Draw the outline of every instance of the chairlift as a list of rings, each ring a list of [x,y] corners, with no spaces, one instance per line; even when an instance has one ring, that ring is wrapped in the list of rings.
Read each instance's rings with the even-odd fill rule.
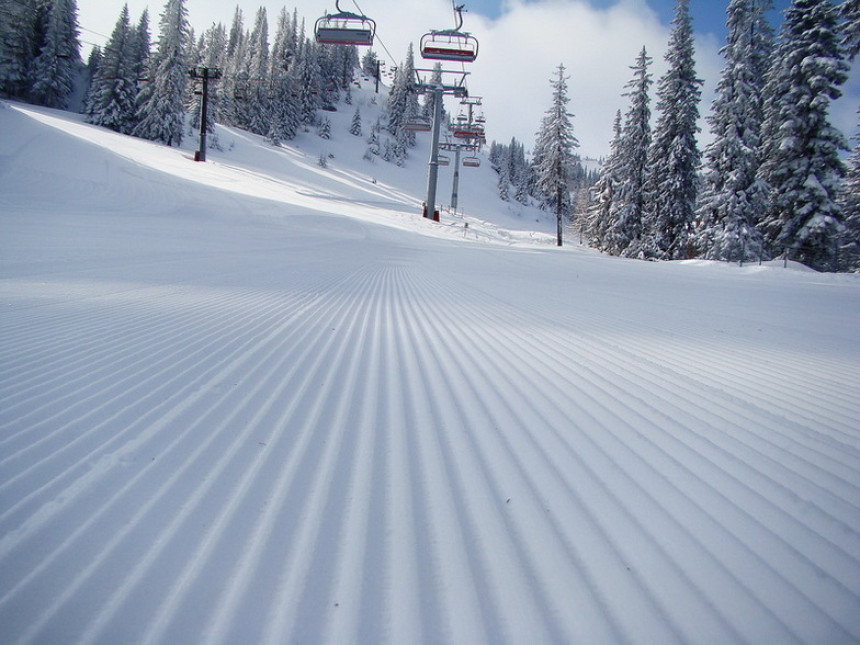
[[[459,62],[472,62],[477,58],[478,50],[478,42],[476,38],[468,33],[460,31],[463,21],[462,13],[464,5],[456,6],[453,6],[458,23],[456,28],[445,30],[432,30],[421,37],[420,42],[420,52],[422,57],[426,59]]]
[[[439,166],[449,166],[450,164],[450,158],[446,156],[442,155],[438,155],[437,158],[437,162]]]
[[[322,44],[337,44],[369,46],[373,44],[377,24],[369,17],[349,12],[342,11],[339,6],[339,0],[336,0],[335,4],[338,12],[334,14],[327,14],[316,21],[315,26],[315,41]]]
[[[462,161],[462,165],[465,167],[480,167],[480,159],[476,156],[465,156]]]
[[[407,131],[422,132],[429,132],[432,128],[432,123],[430,118],[422,116],[413,116],[407,118],[404,126]]]
[[[484,129],[480,125],[467,123],[463,124],[458,123],[453,126],[452,134],[455,138],[466,139],[480,139],[484,137]]]

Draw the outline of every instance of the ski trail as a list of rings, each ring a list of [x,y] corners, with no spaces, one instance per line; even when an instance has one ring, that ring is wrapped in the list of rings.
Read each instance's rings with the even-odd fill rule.
[[[823,600],[823,605],[829,607],[838,607],[842,604],[843,609],[837,609],[836,613],[838,618],[844,621],[850,614],[846,611],[848,607],[840,602],[835,602],[835,598],[848,598],[852,594],[845,595],[845,591],[844,587],[842,590],[834,589],[835,597],[828,600]],[[831,572],[837,580],[838,578],[846,579],[842,576],[842,572],[838,570],[839,565],[831,568]],[[857,565],[855,559],[849,562],[844,562],[844,566],[848,566],[847,571],[856,570]],[[821,596],[826,599],[827,595],[827,585],[822,587],[818,584],[818,591]],[[813,575],[814,571],[810,571],[806,573],[808,579],[815,579]],[[722,524],[737,525],[737,521],[730,524],[725,519],[719,523]],[[605,350],[601,355],[601,360],[605,361],[607,357]],[[626,467],[625,472],[635,472],[637,469],[627,468]],[[669,497],[665,494],[659,496],[660,499],[665,499]],[[600,400],[601,397],[597,396],[590,398],[593,400]],[[536,382],[530,379],[525,379],[526,383]],[[805,585],[798,585],[798,590],[803,589]],[[661,422],[665,425],[667,419],[663,418]],[[649,388],[649,392],[651,392],[653,397],[653,388]],[[504,342],[499,345],[508,346]],[[847,553],[842,555],[843,559]],[[800,626],[796,628],[801,631]],[[635,423],[631,418],[630,422]],[[756,543],[752,540],[750,540],[751,543]],[[486,364],[485,360],[481,363]],[[740,497],[739,499],[744,499],[744,497]],[[822,627],[823,629],[827,629],[827,627]],[[750,491],[746,491],[747,495]],[[633,427],[632,425],[627,427]],[[593,436],[599,436],[598,434]],[[818,601],[822,603],[822,600]]]

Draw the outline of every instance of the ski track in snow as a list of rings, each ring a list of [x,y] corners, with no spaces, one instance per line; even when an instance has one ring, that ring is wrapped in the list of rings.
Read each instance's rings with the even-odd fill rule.
[[[0,639],[5,643],[381,643],[741,643],[848,643],[860,641],[860,344],[856,335],[841,339],[838,324],[820,343],[800,342],[805,324],[799,315],[770,321],[767,305],[739,305],[724,315],[770,333],[715,334],[717,312],[678,297],[669,316],[643,297],[635,263],[426,240],[359,222],[340,224],[323,240],[302,221],[262,225],[268,244],[238,216],[206,223],[232,240],[228,263],[218,252],[163,256],[159,238],[145,238],[129,262],[52,261],[0,279]],[[554,302],[537,285],[531,294],[480,277],[505,274],[511,261],[536,284],[561,266],[593,273],[605,269],[631,311],[615,305],[596,286]],[[151,223],[130,219],[130,230],[144,233]],[[847,312],[857,311],[857,288]]]

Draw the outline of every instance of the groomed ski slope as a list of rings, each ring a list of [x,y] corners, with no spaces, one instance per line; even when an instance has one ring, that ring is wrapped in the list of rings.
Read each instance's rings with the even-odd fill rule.
[[[296,148],[273,149],[241,131],[219,129],[224,150],[202,165],[188,161],[191,151],[166,148],[84,125],[73,115],[0,102],[0,643],[16,643],[852,643],[860,641],[860,296],[859,279],[770,266],[739,267],[700,262],[646,263],[603,257],[574,244],[555,249],[552,221],[503,211],[488,169],[462,177],[467,219],[444,213],[440,225],[417,218],[425,169],[421,145],[404,169],[360,161],[360,143],[339,143],[328,169],[317,166],[316,136],[303,134]]]

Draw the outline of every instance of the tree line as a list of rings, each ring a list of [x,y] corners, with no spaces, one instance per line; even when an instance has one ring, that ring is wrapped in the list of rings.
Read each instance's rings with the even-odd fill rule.
[[[860,127],[857,146],[846,164],[839,155],[849,147],[842,134],[829,123],[829,104],[841,95],[840,88],[860,47],[860,1],[846,0],[836,6],[828,0],[793,0],[777,36],[766,19],[772,0],[730,0],[727,10],[727,41],[721,52],[725,62],[708,122],[714,141],[701,153],[697,140],[702,80],[696,76],[689,0],[677,0],[666,58],[668,69],[656,84],[656,119],[652,129],[650,59],[645,48],[638,53],[623,95],[629,100],[626,112],[616,113],[610,150],[596,181],[583,172],[575,154],[556,173],[575,197],[568,210],[590,245],[611,255],[654,260],[700,258],[740,262],[774,258],[785,254],[816,269],[860,271]],[[556,95],[539,132],[535,155],[529,162],[520,143],[491,146],[491,159],[499,175],[500,197],[524,201],[534,197],[546,204],[558,200],[558,184],[546,181],[545,149],[575,149],[571,136],[558,94],[564,79],[561,73],[552,82]],[[547,143],[547,132],[553,128],[558,134]],[[539,186],[541,176],[549,191]]]
[[[377,54],[369,49],[360,61],[355,45],[321,45],[306,34],[304,19],[282,8],[271,31],[266,8],[259,8],[250,24],[237,6],[229,28],[218,22],[197,37],[189,25],[185,0],[167,0],[160,17],[157,40],[151,43],[148,11],[134,21],[124,5],[105,47],[94,47],[85,66],[81,60],[75,0],[0,0],[0,94],[51,107],[70,109],[76,91],[85,95],[80,104],[88,122],[123,133],[179,146],[187,132],[190,114],[192,124],[200,118],[201,92],[188,70],[203,67],[220,72],[217,82],[210,84],[207,130],[213,133],[215,121],[267,137],[273,145],[293,138],[302,130],[315,130],[323,139],[331,137],[331,123],[325,115],[341,103],[352,104],[351,89],[358,69],[367,77],[378,74]],[[405,60],[395,70],[384,108],[384,116],[369,126],[366,157],[402,164],[415,142],[415,133],[406,127],[410,117],[428,113],[429,106],[421,105],[415,92],[414,59],[411,45]],[[366,129],[357,106],[350,127],[350,134],[363,137]],[[219,147],[218,137],[209,137],[210,146]]]

